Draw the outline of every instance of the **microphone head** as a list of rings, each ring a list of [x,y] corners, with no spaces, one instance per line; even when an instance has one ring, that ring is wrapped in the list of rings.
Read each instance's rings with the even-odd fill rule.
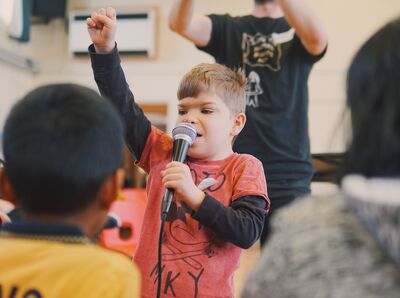
[[[172,130],[172,134],[174,141],[178,139],[182,139],[187,141],[190,145],[192,145],[195,139],[197,134],[196,129],[192,124],[188,123],[180,123]]]

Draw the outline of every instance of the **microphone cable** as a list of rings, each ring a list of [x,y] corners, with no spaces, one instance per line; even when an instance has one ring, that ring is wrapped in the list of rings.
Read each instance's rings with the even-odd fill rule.
[[[161,296],[162,273],[162,244],[163,238],[164,226],[166,219],[167,215],[165,214],[163,214],[161,220],[160,231],[159,235],[158,248],[158,260],[157,265],[158,275],[157,294],[157,298],[160,298]]]
[[[173,149],[171,159],[171,161],[175,161],[184,162],[186,158],[187,153],[190,147],[194,141],[196,137],[196,128],[192,124],[188,123],[181,123],[173,129],[172,133],[173,137]],[[162,200],[161,207],[161,220],[159,237],[158,246],[158,258],[157,267],[158,273],[157,294],[157,298],[161,298],[162,273],[163,269],[162,264],[162,246],[164,229],[164,225],[166,221],[171,203],[172,203],[174,193],[172,189],[167,189],[165,194]]]

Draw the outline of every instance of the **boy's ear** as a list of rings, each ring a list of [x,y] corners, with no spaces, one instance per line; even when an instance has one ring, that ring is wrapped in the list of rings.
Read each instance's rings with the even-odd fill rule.
[[[0,195],[7,201],[11,203],[15,206],[18,206],[18,202],[17,202],[15,194],[13,190],[10,182],[6,174],[5,168],[1,168],[0,171]]]
[[[234,137],[238,135],[240,133],[244,126],[246,122],[246,117],[244,113],[242,112],[235,116],[234,124],[231,131],[231,135]]]
[[[115,201],[118,196],[118,195],[122,188],[124,180],[125,174],[124,170],[121,168],[115,171],[104,183],[101,189],[99,196],[99,202],[101,207],[108,210],[113,202]]]

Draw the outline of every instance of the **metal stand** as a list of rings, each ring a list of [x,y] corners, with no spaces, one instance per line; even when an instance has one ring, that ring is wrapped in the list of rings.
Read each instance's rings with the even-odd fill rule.
[[[39,72],[39,70],[37,64],[31,59],[4,49],[0,49],[0,60],[23,69],[30,71],[35,74]]]

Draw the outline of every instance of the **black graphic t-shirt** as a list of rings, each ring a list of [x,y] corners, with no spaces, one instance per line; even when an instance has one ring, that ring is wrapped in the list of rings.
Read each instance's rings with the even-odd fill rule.
[[[310,160],[310,148],[308,130],[308,93],[307,80],[313,64],[321,58],[324,53],[318,56],[314,56],[308,53],[295,33],[284,18],[257,18],[253,16],[233,17],[226,15],[209,15],[212,22],[212,35],[208,45],[199,49],[212,55],[217,62],[234,69],[244,69],[248,82],[246,93],[247,104],[246,109],[247,121],[244,129],[235,142],[234,149],[240,153],[250,153],[262,161],[268,183],[268,190],[272,203],[270,207],[274,208],[274,202],[281,197],[293,195],[297,196],[308,192],[313,170]]]

